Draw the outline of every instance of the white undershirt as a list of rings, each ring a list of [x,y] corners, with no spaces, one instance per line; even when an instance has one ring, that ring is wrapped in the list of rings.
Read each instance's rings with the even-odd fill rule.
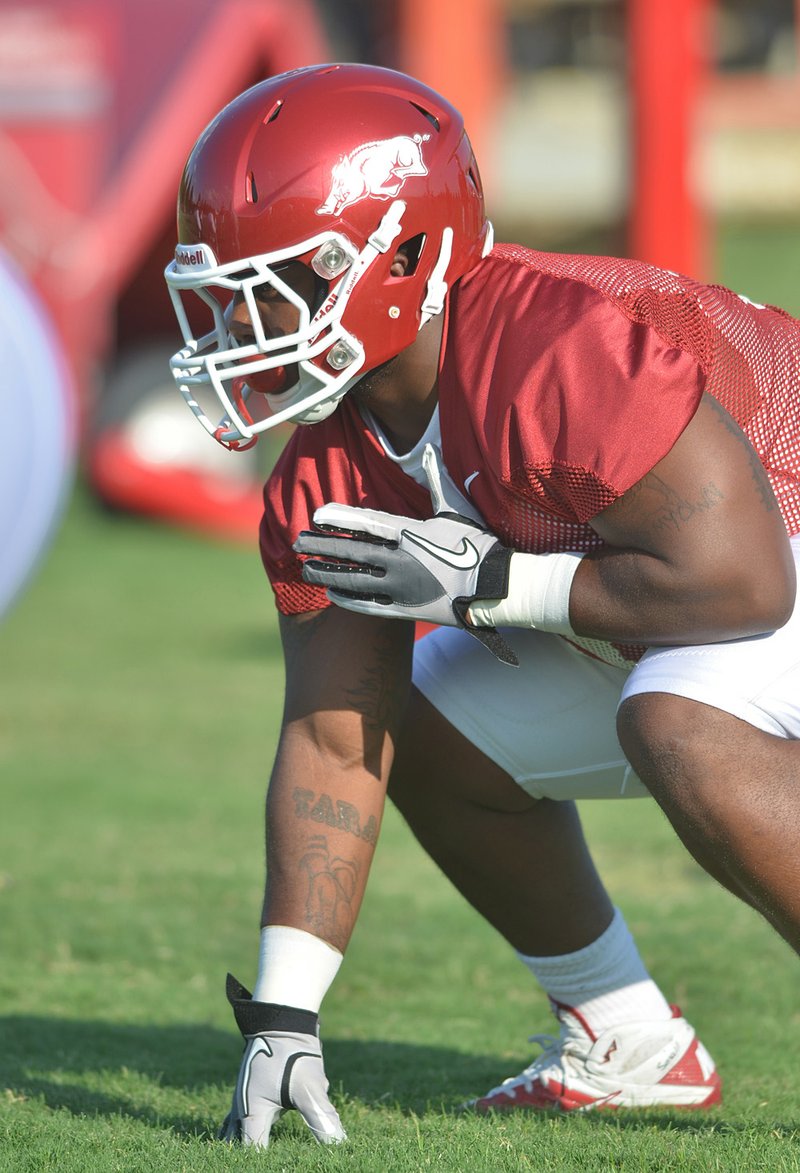
[[[406,453],[398,455],[393,448],[381,425],[366,407],[360,406],[362,417],[370,430],[379,441],[387,457],[395,463],[409,476],[419,484],[427,489],[429,484],[421,462],[426,444],[432,444],[441,450],[441,434],[438,403],[424,433],[415,445]]]
[[[470,614],[471,621],[481,627],[515,626],[530,627],[574,636],[569,617],[569,603],[572,581],[582,556],[575,552],[536,555],[516,552],[512,554],[506,595],[501,599],[486,599],[471,605]],[[360,408],[365,423],[377,438],[387,456],[419,484],[427,488],[432,488],[423,466],[423,456],[427,445],[435,445],[441,454],[441,434],[437,404],[424,434],[409,452],[402,455],[396,453],[380,424],[365,407]],[[480,516],[472,502],[467,500],[449,476],[440,456],[439,473],[445,507],[480,521]]]

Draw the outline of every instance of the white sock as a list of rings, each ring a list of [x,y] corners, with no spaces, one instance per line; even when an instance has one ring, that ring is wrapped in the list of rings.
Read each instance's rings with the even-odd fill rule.
[[[318,1013],[323,999],[334,979],[343,959],[343,955],[322,939],[304,931],[290,927],[270,925],[261,929],[258,974],[253,992],[254,1001],[275,1003],[308,1010]]]
[[[535,977],[552,1000],[576,1009],[595,1034],[624,1022],[647,1020],[663,1020],[672,1017],[671,1008],[656,984],[650,977],[620,911],[616,908],[613,920],[607,930],[589,946],[575,952],[555,957],[541,957],[517,955]]]

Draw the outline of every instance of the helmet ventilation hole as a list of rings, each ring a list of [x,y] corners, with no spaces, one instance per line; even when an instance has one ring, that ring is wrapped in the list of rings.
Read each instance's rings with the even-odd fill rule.
[[[256,181],[253,171],[249,171],[246,178],[245,185],[245,196],[246,202],[253,204],[258,203],[258,193]]]
[[[415,102],[411,102],[411,105],[424,116],[438,133],[440,130],[440,123],[438,118],[431,112]]]
[[[406,265],[402,277],[405,278],[413,276],[417,269],[426,240],[426,233],[420,233],[415,236],[403,242],[398,248],[406,257]]]

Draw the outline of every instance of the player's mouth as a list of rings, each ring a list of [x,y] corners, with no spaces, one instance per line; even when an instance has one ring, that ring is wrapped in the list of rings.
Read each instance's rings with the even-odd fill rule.
[[[245,377],[245,381],[250,390],[262,395],[279,395],[293,387],[299,379],[299,369],[297,363],[273,367],[263,371],[250,373]],[[247,362],[253,362],[252,358]]]

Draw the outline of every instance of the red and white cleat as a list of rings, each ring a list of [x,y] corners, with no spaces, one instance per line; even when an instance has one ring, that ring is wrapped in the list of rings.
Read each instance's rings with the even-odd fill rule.
[[[568,1006],[552,1003],[561,1027],[560,1036],[536,1035],[529,1040],[540,1044],[543,1053],[518,1076],[509,1078],[488,1093],[464,1106],[479,1112],[529,1110],[583,1111],[593,1109],[627,1107],[706,1108],[721,1101],[721,1083],[712,1059],[676,1006],[670,1020],[629,1022],[595,1035],[577,1012]]]

